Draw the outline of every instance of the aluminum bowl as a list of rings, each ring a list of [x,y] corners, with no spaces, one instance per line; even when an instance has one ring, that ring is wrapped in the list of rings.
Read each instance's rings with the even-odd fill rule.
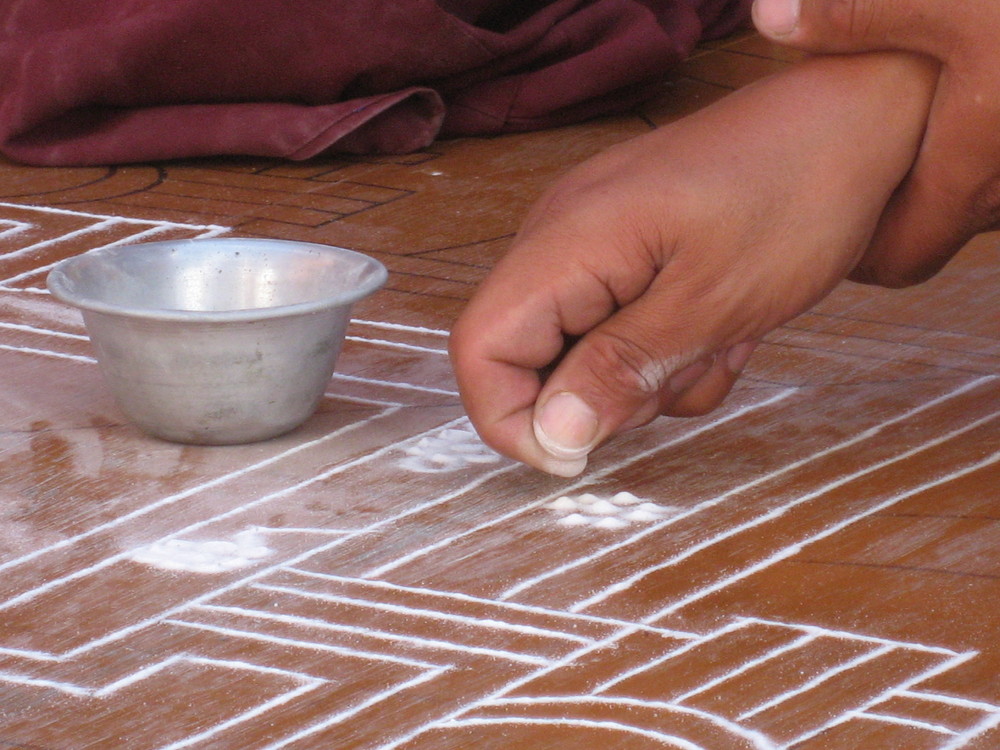
[[[313,414],[331,378],[349,321],[352,304],[378,290],[388,278],[385,267],[374,259],[346,249],[310,243],[263,239],[222,238],[156,242],[98,249],[60,262],[50,273],[46,284],[55,298],[80,309],[101,368],[111,390],[127,417],[147,433],[170,441],[199,444],[236,444],[268,439],[294,429]]]

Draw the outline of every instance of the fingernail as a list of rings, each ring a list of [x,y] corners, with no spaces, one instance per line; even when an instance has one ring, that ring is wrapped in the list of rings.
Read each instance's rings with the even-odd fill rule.
[[[714,357],[706,359],[701,359],[682,369],[673,375],[668,382],[669,388],[675,393],[682,393],[699,380],[711,367],[714,361]]]
[[[755,0],[752,9],[754,23],[759,31],[769,36],[776,37],[785,37],[791,35],[798,27],[800,16],[800,0]]]
[[[752,341],[738,343],[727,350],[726,355],[726,365],[731,373],[737,375],[741,373],[754,350],[756,346],[756,342]]]
[[[599,424],[596,412],[575,394],[567,392],[559,392],[548,398],[536,414],[534,421],[534,432],[539,444],[549,453],[560,460],[573,462],[586,457],[593,447],[598,435]]]
[[[566,460],[552,459],[544,462],[540,468],[546,472],[555,476],[566,478],[571,478],[580,475],[586,468],[588,461],[586,457],[573,460]]]

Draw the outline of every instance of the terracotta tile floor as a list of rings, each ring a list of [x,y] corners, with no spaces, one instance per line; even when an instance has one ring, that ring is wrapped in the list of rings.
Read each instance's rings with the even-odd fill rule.
[[[426,152],[398,158],[322,159],[303,164],[250,160],[212,160],[103,169],[37,169],[0,165],[0,747],[63,750],[83,748],[372,748],[412,750],[459,748],[758,748],[907,750],[1000,747],[1000,394],[997,307],[1000,285],[1000,235],[983,235],[931,284],[899,293],[845,285],[821,306],[769,337],[726,406],[703,420],[658,422],[613,443],[578,482],[550,479],[501,459],[482,448],[464,421],[445,353],[447,330],[470,292],[501,252],[533,195],[560,169],[612,143],[689,111],[787,63],[788,57],[749,35],[699,51],[654,103],[633,114],[546,133],[443,143]],[[388,288],[356,308],[348,344],[320,412],[301,429],[278,440],[240,447],[202,448],[158,442],[126,424],[104,387],[77,315],[43,292],[45,271],[58,259],[110,243],[212,235],[263,236],[340,244],[373,254],[392,270]]]

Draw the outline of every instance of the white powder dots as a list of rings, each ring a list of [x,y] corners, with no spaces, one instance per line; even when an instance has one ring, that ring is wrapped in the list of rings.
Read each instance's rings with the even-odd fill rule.
[[[655,522],[676,513],[678,509],[671,506],[663,506],[637,497],[629,492],[619,492],[609,498],[603,498],[591,493],[585,493],[575,496],[561,496],[544,506],[560,514],[557,524],[564,526],[585,526],[606,530],[619,530],[634,524],[647,524]]]
[[[501,460],[500,456],[485,445],[472,428],[468,427],[447,428],[434,435],[424,437],[404,449],[406,455],[400,463],[401,468],[420,473],[441,473],[458,471],[473,465],[497,463]]]
[[[577,513],[572,513],[561,518],[558,523],[565,526],[575,526],[588,525],[591,523],[589,519],[581,514]]]

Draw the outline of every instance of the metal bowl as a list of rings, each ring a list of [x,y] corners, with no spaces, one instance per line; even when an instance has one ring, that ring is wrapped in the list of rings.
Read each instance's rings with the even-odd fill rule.
[[[147,433],[170,441],[200,444],[238,444],[271,438],[297,427],[314,412],[331,378],[350,318],[351,305],[379,289],[387,279],[386,267],[370,257],[342,248],[302,242],[261,239],[222,238],[156,242],[98,249],[61,262],[48,274],[48,288],[57,299],[80,309],[107,383],[126,415]]]

